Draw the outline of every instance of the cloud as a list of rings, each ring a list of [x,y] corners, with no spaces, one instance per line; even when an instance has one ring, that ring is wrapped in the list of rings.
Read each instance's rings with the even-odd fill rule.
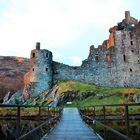
[[[77,56],[74,56],[69,59],[71,60],[73,65],[80,66],[82,61],[81,57]]]
[[[86,33],[88,29],[92,28],[97,30],[98,28],[102,29],[107,28],[107,29],[115,23],[121,20],[125,9],[124,7],[130,8],[130,0],[121,0],[113,1],[113,5],[111,0],[52,0],[11,0],[4,2],[5,8],[0,11],[0,16],[2,17],[0,20],[0,55],[6,55],[6,52],[11,52],[11,55],[19,55],[28,57],[31,49],[33,49],[35,42],[40,41],[43,47],[44,48],[52,50],[54,54],[58,52],[56,51],[61,48],[80,47],[78,46],[70,46],[70,44],[78,44],[77,41],[85,42],[79,39]],[[76,64],[80,63],[81,59],[81,56],[76,56],[71,63]],[[65,56],[65,52],[61,52],[61,55]],[[83,46],[80,46],[81,50]],[[96,34],[101,34],[100,32]],[[77,49],[75,48],[75,52]],[[67,60],[69,59],[67,56]],[[60,60],[63,61],[63,59]]]

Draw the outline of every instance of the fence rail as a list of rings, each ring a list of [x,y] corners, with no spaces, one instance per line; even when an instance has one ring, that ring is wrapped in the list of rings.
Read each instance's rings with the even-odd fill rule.
[[[34,105],[14,105],[0,104],[0,108],[6,108],[4,107],[8,108],[6,107],[10,108],[14,107],[17,108],[16,119],[17,123],[16,124],[16,140],[20,140],[24,139],[31,134],[42,127],[47,124],[50,125],[50,121],[51,122],[54,120],[58,120],[61,114],[62,110],[62,108],[56,107],[41,106],[37,105],[33,106]],[[21,108],[24,108],[22,107],[27,108],[38,108],[38,114],[36,115],[39,122],[40,120],[41,122],[41,108],[47,108],[48,113],[50,114],[47,119],[48,120],[43,120],[45,121],[27,133],[21,136],[20,133],[20,123],[22,118],[21,117]],[[55,112],[56,114],[56,110],[59,110],[59,115],[57,114],[56,116]],[[54,110],[52,113],[51,110],[52,110],[54,109]]]
[[[132,140],[130,132],[130,128],[129,121],[130,116],[129,111],[129,107],[135,106],[139,106],[140,108],[140,103],[134,103],[132,104],[111,104],[99,105],[95,105],[88,107],[83,108],[79,108],[80,113],[83,118],[87,120],[89,120],[93,122],[94,128],[96,128],[95,124],[96,126],[96,122],[97,123],[103,128],[110,131],[123,138],[128,140]],[[102,109],[103,115],[102,113],[103,122],[105,123],[107,116],[106,111],[106,107],[118,107],[120,106],[124,107],[124,111],[123,118],[125,120],[126,134],[127,135],[125,135],[110,127],[98,121],[96,115],[96,109],[97,107],[101,107]],[[84,111],[89,110],[87,109],[92,107],[93,108],[93,112],[91,116],[90,114],[89,116],[84,114]],[[136,114],[139,115],[140,117],[140,114]],[[133,115],[135,115],[134,113]]]

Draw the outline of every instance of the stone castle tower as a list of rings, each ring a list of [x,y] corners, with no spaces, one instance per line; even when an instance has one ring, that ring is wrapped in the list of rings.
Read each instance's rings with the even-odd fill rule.
[[[24,89],[24,95],[32,97],[38,95],[38,93],[41,93],[47,89],[49,89],[51,87],[52,83],[52,52],[49,51],[45,49],[40,49],[40,44],[38,41],[36,44],[36,49],[32,50],[30,56],[30,70],[24,77],[25,88]]]

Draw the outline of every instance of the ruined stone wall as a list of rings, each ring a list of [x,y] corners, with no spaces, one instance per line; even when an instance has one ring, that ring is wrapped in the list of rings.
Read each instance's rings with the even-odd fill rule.
[[[106,41],[97,48],[93,48],[95,47],[91,45],[89,55],[87,59],[83,61],[82,65],[79,67],[70,67],[70,66],[55,62],[53,62],[53,72],[54,70],[53,79],[56,80],[73,80],[95,84],[100,86],[119,87],[139,87],[140,83],[140,53],[139,55],[140,49],[140,26],[138,23],[133,29],[129,30],[126,29],[113,31],[114,33],[114,47],[112,43],[109,48],[106,43]]]
[[[90,48],[89,55],[86,60],[83,61],[81,66],[75,67],[70,66],[60,63],[52,61],[52,53],[47,50],[40,50],[40,45],[41,44],[37,43],[36,49],[32,50],[31,52],[30,67],[30,71],[25,75],[24,79],[25,85],[23,95],[29,94],[33,97],[40,94],[45,90],[49,89],[51,87],[52,83],[58,80],[72,80],[90,83],[100,86],[117,87],[140,87],[140,23],[134,18],[130,16],[130,12],[126,11],[125,15],[125,19],[123,20],[115,26],[109,29],[110,34],[108,39],[104,41],[102,45],[101,45],[96,48],[92,45]]]

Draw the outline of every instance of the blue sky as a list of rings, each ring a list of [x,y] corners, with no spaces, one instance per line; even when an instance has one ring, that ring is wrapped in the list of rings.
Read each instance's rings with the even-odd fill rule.
[[[86,59],[88,55],[90,45],[95,45],[96,47],[102,43],[109,36],[108,29],[116,24],[124,18],[124,10],[130,10],[133,17],[140,19],[139,8],[140,0],[0,0],[0,55],[9,56],[16,56],[27,57],[29,58],[31,49],[34,49],[36,42],[41,42],[41,49],[47,49],[53,52],[53,59],[60,62],[71,65],[80,65],[82,60]]]

